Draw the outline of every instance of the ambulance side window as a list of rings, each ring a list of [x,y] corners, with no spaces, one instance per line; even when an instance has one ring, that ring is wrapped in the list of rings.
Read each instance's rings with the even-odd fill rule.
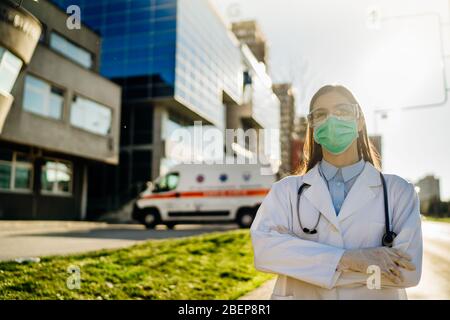
[[[165,192],[173,190],[178,186],[179,178],[179,173],[177,172],[173,172],[175,173],[170,173],[162,177],[159,182],[155,185],[155,189],[152,191],[155,193],[161,192]]]

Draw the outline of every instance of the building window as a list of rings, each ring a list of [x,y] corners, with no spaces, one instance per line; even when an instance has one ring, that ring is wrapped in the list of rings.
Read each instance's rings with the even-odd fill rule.
[[[50,47],[61,54],[79,64],[86,68],[91,69],[93,66],[93,55],[86,50],[78,46],[56,33],[52,32],[50,36]]]
[[[5,93],[10,93],[15,83],[19,73],[22,67],[23,62],[17,57],[3,47],[0,47],[0,91],[7,92]]]
[[[41,189],[42,193],[47,194],[53,194],[68,195],[72,194],[72,186],[73,174],[72,165],[70,162],[51,159],[47,159],[42,167],[41,174]]]
[[[10,151],[0,150],[0,190],[21,191],[32,191],[33,166],[32,161],[28,159],[25,155],[20,153]]]
[[[25,79],[25,85],[23,106],[25,110],[43,116],[56,119],[61,119],[64,101],[64,93],[61,89],[54,87],[48,83],[28,74]]]
[[[244,71],[243,79],[244,81],[244,86],[249,85],[253,84],[252,83],[252,78],[249,71]]]
[[[39,42],[45,44],[47,31],[47,25],[41,21],[42,29],[41,36],[40,34]]]
[[[112,115],[111,109],[107,107],[95,102],[88,99],[77,96],[74,96],[73,102],[71,108],[71,112],[70,121],[73,126],[83,129],[90,132],[102,135],[108,135],[111,129]]]

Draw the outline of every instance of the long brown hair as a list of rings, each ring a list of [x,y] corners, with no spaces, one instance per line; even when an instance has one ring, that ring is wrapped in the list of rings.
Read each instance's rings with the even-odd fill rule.
[[[314,141],[313,130],[308,124],[307,132],[303,152],[302,162],[301,162],[296,174],[304,174],[314,167],[323,157],[321,146]],[[368,138],[367,129],[364,116],[360,107],[359,106],[360,115],[363,124],[361,129],[358,134],[357,142],[358,156],[369,162],[376,167],[379,171],[381,167],[379,154],[373,144]],[[348,99],[350,103],[359,104],[353,94],[345,87],[341,85],[326,85],[319,89],[312,98],[310,104],[310,111],[311,111],[317,99],[321,96],[332,91],[340,94]]]

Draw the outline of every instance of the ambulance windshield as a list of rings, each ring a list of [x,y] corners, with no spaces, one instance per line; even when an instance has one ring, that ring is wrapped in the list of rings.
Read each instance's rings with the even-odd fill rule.
[[[155,186],[153,190],[154,193],[163,192],[165,192],[173,190],[178,186],[179,178],[179,173],[177,172],[174,172],[166,174],[159,179],[155,181]]]

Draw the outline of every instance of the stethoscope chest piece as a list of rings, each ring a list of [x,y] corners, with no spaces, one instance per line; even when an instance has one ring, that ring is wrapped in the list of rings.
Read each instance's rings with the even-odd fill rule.
[[[304,228],[302,229],[304,233],[309,234],[311,234],[312,235],[317,233],[317,230],[315,229],[311,230],[307,228]]]
[[[382,245],[388,247],[392,247],[393,245],[394,240],[397,235],[395,232],[391,231],[390,231],[386,233],[385,233],[382,238]]]

